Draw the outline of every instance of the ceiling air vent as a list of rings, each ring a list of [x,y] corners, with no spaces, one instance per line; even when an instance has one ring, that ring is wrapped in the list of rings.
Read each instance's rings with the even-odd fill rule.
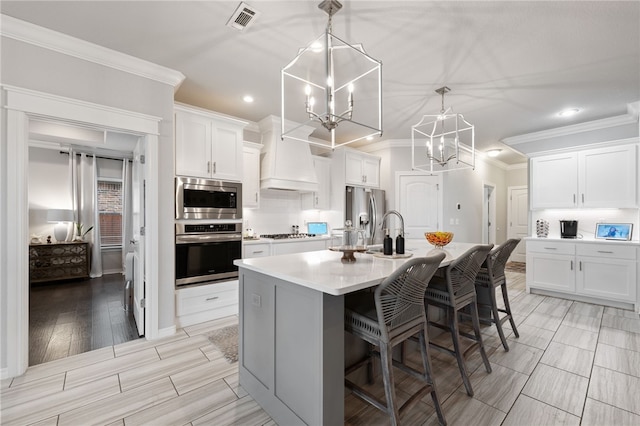
[[[228,21],[226,25],[239,31],[242,31],[249,27],[261,13],[254,8],[243,2],[242,1]]]

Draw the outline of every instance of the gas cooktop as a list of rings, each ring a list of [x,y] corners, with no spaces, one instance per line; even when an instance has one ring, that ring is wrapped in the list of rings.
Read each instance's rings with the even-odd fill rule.
[[[260,236],[261,238],[280,239],[298,239],[316,237],[316,234],[296,233],[298,234],[291,233],[287,234],[287,233],[283,234],[261,234]]]

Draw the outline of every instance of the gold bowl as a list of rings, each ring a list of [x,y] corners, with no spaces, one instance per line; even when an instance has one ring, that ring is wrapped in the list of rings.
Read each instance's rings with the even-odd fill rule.
[[[425,232],[425,237],[429,243],[439,248],[441,248],[445,246],[451,242],[454,234],[451,232],[439,231],[434,232]]]

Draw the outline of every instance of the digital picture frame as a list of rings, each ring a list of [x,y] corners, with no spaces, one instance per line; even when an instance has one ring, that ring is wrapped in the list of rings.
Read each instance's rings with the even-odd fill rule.
[[[597,223],[596,226],[595,238],[597,239],[616,240],[627,241],[631,240],[633,223]]]

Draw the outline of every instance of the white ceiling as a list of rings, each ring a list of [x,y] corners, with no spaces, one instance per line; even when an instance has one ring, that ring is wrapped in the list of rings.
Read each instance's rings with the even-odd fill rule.
[[[383,62],[383,139],[411,139],[411,127],[425,114],[439,113],[442,99],[434,91],[445,84],[453,90],[445,97],[445,104],[475,125],[476,147],[481,151],[493,148],[504,148],[499,160],[509,164],[525,161],[500,142],[504,138],[627,113],[627,104],[640,100],[640,1],[500,1],[344,1],[342,10],[333,17],[333,34],[352,44],[362,43],[368,54]],[[294,58],[299,49],[324,32],[328,16],[316,7],[320,1],[246,1],[262,13],[243,33],[225,26],[240,1],[66,1],[1,1],[1,13],[98,44],[181,72],[187,77],[176,93],[175,100],[257,122],[268,115],[280,115],[280,69]],[[565,107],[578,107],[584,111],[571,118],[559,118],[554,115]],[[241,97],[252,93],[255,103],[245,104]]]

